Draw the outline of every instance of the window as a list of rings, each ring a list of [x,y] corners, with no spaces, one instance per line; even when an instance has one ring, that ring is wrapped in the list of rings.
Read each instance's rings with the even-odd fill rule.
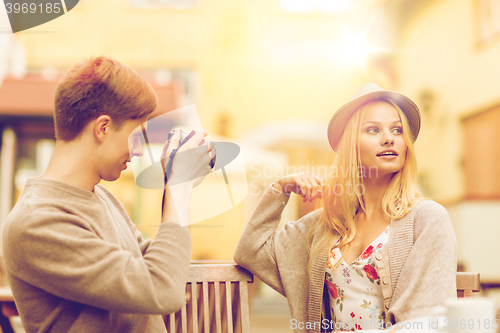
[[[476,0],[477,26],[477,37],[479,43],[484,43],[490,41],[492,37],[500,36],[500,0]]]
[[[172,71],[172,78],[181,84],[183,89],[183,96],[181,96],[181,105],[184,106],[194,104],[196,100],[197,91],[196,78],[196,72],[191,69],[177,69]]]
[[[500,174],[497,167],[500,163],[500,146],[496,143],[500,142],[500,133],[498,129],[500,126],[500,105],[497,106],[466,118],[462,120],[464,131],[464,158],[463,163],[464,167],[466,190],[465,198],[469,199],[496,200],[500,199]]]

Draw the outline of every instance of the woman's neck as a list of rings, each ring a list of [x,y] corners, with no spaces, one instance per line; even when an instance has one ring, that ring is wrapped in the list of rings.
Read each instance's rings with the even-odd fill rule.
[[[363,180],[363,191],[364,189],[363,197],[364,209],[363,213],[369,218],[372,217],[383,216],[384,214],[382,206],[382,202],[390,182],[394,174],[390,174],[380,177],[365,177]]]

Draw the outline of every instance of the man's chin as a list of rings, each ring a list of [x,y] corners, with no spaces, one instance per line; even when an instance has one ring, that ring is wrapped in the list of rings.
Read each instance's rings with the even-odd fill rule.
[[[117,175],[106,175],[101,178],[102,180],[110,182],[115,181],[120,177],[121,173],[121,172]]]

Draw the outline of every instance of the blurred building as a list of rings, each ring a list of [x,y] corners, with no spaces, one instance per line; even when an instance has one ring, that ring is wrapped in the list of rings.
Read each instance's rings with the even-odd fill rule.
[[[500,0],[454,1],[443,1],[426,1],[417,12],[400,23],[398,41],[399,56],[395,62],[399,89],[414,97],[421,107],[423,115],[423,130],[417,146],[421,178],[429,195],[447,207],[453,221],[459,245],[459,262],[468,270],[481,272],[482,281],[500,280],[500,268],[492,263],[496,242],[496,237],[500,232],[500,181],[498,169],[500,158],[499,134],[500,122],[500,90],[497,82],[500,75]],[[400,13],[404,12],[404,5]]]

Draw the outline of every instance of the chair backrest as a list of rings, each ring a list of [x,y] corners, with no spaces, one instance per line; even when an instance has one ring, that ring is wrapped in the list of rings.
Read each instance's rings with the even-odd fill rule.
[[[169,333],[250,333],[249,303],[247,283],[253,283],[253,275],[243,268],[235,264],[191,264],[189,274],[186,290],[187,302],[179,312],[167,316],[165,322]]]
[[[474,272],[457,272],[456,278],[457,290],[457,297],[472,297],[472,292],[480,292],[480,273]]]

